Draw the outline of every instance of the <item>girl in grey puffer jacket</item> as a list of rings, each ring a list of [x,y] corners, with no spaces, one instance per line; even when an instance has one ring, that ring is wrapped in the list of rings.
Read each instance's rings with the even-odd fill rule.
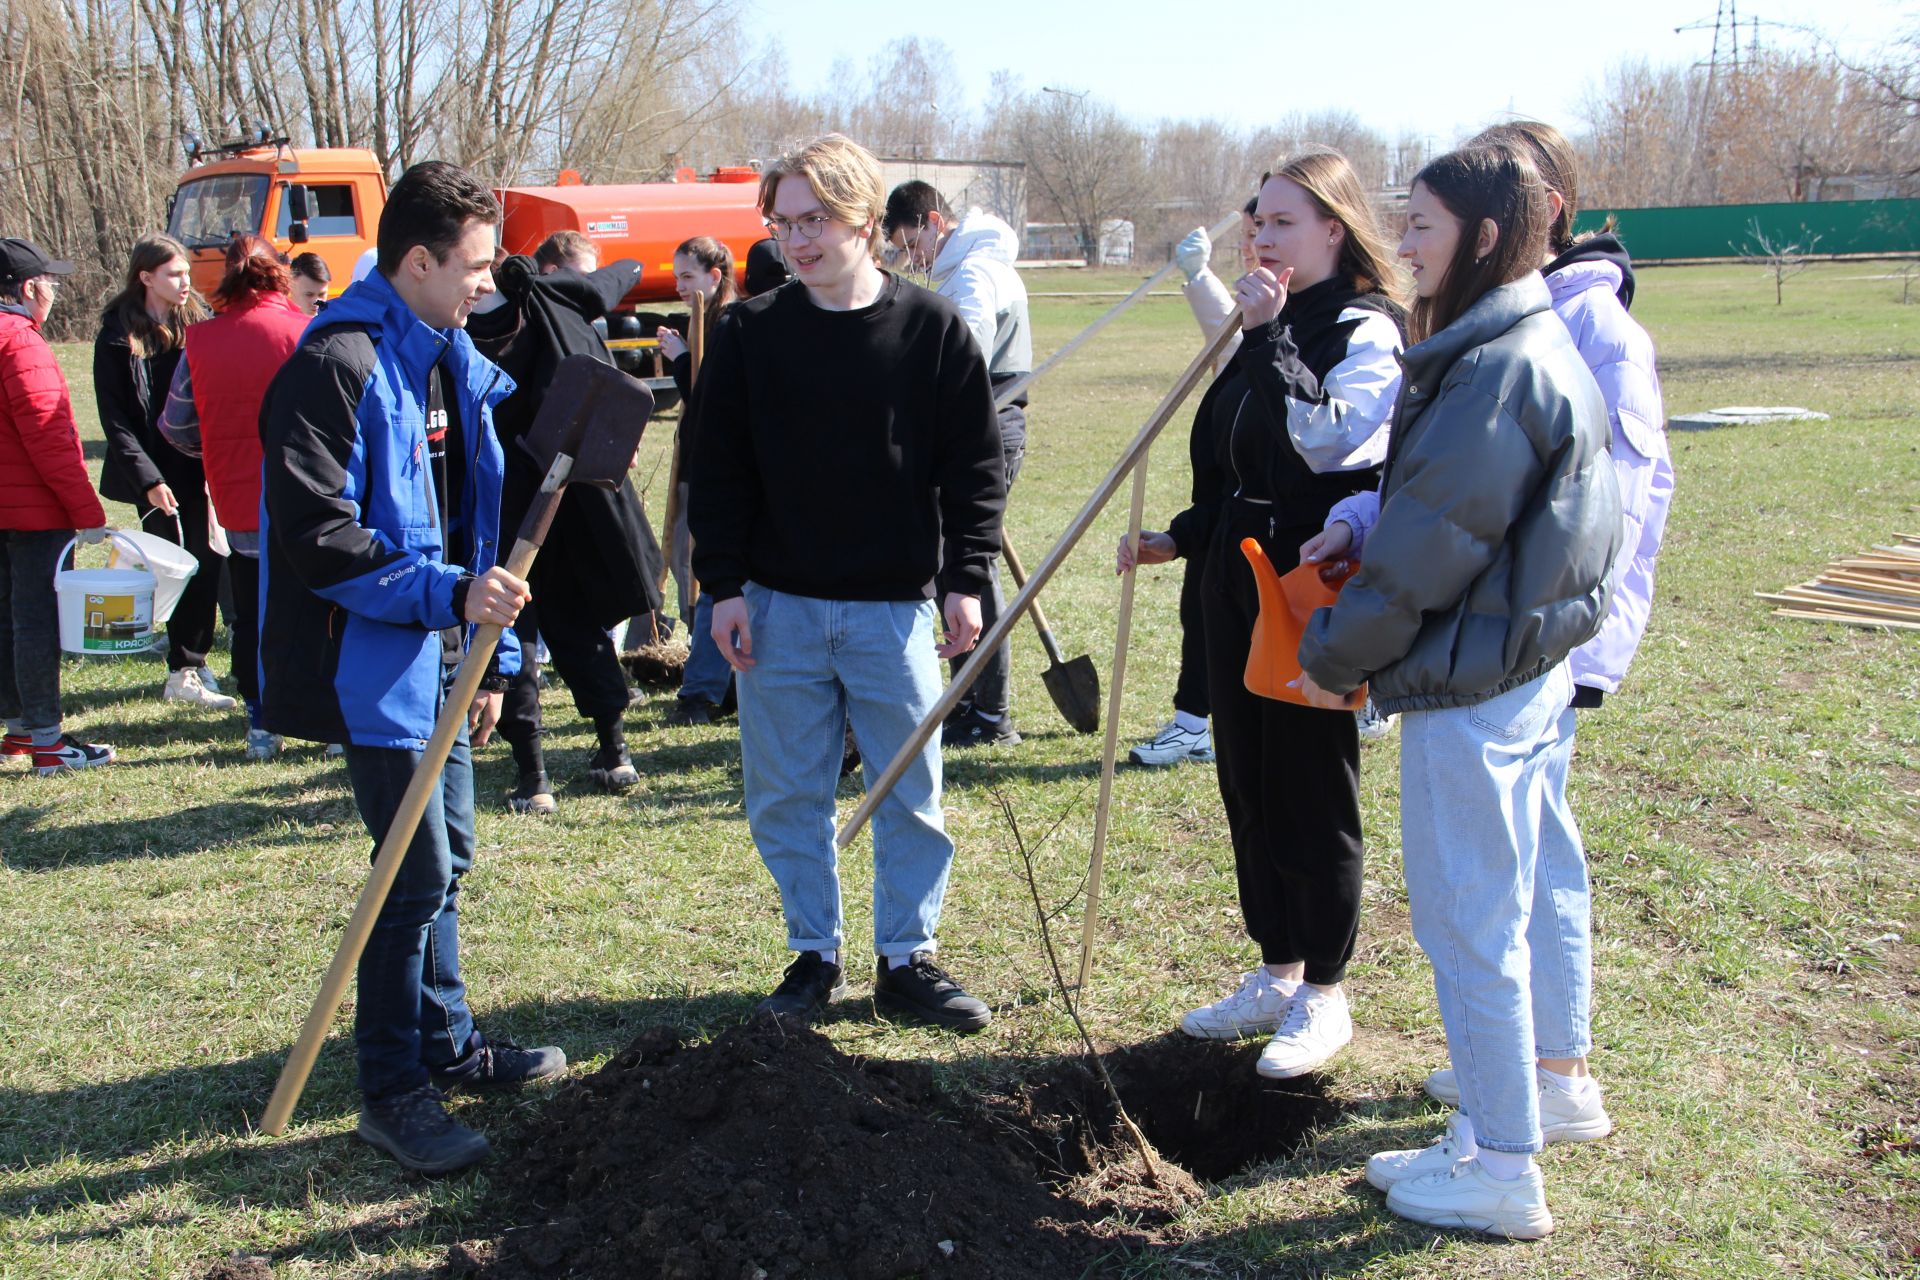
[[[1585,878],[1563,888],[1541,856],[1547,824],[1565,824],[1557,843],[1579,844],[1563,794],[1572,684],[1566,656],[1597,633],[1610,603],[1610,576],[1623,537],[1618,492],[1607,453],[1607,407],[1539,277],[1549,220],[1546,190],[1530,158],[1511,148],[1466,149],[1430,162],[1413,185],[1401,255],[1412,264],[1417,302],[1402,398],[1373,521],[1359,510],[1350,529],[1337,509],[1326,533],[1303,546],[1304,559],[1346,554],[1364,538],[1361,567],[1332,608],[1315,614],[1300,648],[1304,690],[1330,706],[1368,681],[1377,705],[1402,715],[1402,854],[1415,936],[1430,958],[1462,1105],[1431,1149],[1380,1153],[1368,1162],[1368,1180],[1388,1190],[1388,1208],[1412,1220],[1535,1239],[1553,1230],[1540,1174],[1531,1157],[1542,1145],[1528,930],[1538,876],[1574,899],[1566,915],[1585,921]],[[1542,968],[1559,981],[1585,958],[1583,953]]]

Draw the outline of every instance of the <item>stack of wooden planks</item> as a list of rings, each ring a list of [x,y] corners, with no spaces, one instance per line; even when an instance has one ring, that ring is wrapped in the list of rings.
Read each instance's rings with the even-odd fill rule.
[[[1760,598],[1781,606],[1774,611],[1780,616],[1904,630],[1920,630],[1920,534],[1896,534],[1894,544],[1873,546],[1869,551],[1834,561],[1816,578],[1776,593],[1756,592]]]

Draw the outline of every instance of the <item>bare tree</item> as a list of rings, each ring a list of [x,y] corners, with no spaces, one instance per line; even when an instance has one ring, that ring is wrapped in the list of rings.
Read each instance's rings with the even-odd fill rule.
[[[1018,158],[1026,163],[1030,195],[1076,229],[1088,265],[1098,264],[1103,222],[1136,214],[1154,186],[1144,160],[1145,139],[1109,105],[1082,93],[1045,89],[1026,98],[1016,110],[1011,134]]]
[[[1782,305],[1784,282],[1808,269],[1821,237],[1802,226],[1800,239],[1788,242],[1780,236],[1767,232],[1757,218],[1750,220],[1747,241],[1735,250],[1743,258],[1760,263],[1776,285],[1776,305]]]

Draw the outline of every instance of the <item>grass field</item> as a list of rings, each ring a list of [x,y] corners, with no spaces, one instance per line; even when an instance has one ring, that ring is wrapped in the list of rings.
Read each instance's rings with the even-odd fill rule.
[[[1645,271],[1635,311],[1657,339],[1670,413],[1741,402],[1806,404],[1832,421],[1674,434],[1678,488],[1651,629],[1626,690],[1584,721],[1573,786],[1595,876],[1597,1070],[1620,1128],[1608,1141],[1543,1157],[1559,1234],[1534,1247],[1497,1244],[1400,1223],[1359,1176],[1370,1151],[1427,1142],[1442,1122],[1418,1084],[1444,1053],[1427,967],[1408,930],[1400,876],[1393,741],[1364,752],[1368,910],[1350,983],[1358,1036],[1326,1077],[1342,1113],[1299,1152],[1222,1183],[1183,1223],[1185,1244],[1127,1264],[1135,1276],[1911,1277],[1920,1266],[1920,866],[1920,638],[1776,619],[1751,593],[1806,578],[1828,559],[1920,525],[1920,313],[1873,264],[1840,263],[1791,281],[1782,307],[1757,269],[1721,267]],[[44,781],[14,767],[0,787],[0,1278],[180,1277],[234,1250],[269,1256],[282,1277],[412,1276],[482,1224],[487,1175],[424,1183],[350,1138],[358,1101],[344,1016],[285,1139],[250,1133],[365,874],[367,846],[339,766],[306,745],[268,766],[243,762],[239,713],[208,718],[160,703],[157,661],[70,662],[63,673],[70,724],[121,751],[116,767]],[[615,800],[583,786],[591,733],[558,690],[547,701],[560,814],[541,823],[485,805],[462,919],[469,979],[482,1025],[525,1042],[557,1041],[586,1069],[656,1022],[717,1029],[740,1019],[784,963],[779,905],[746,833],[733,729],[667,730],[663,698],[629,717],[640,788]],[[1029,832],[1068,816],[1039,860],[1049,896],[1066,899],[1084,872],[1099,740],[1070,734],[1041,691],[1039,647],[1017,635],[1017,710],[1026,745],[952,760],[947,805],[959,852],[942,933],[952,967],[1000,1013],[990,1032],[966,1042],[849,1017],[827,1031],[852,1052],[941,1059],[959,1083],[992,1078],[1033,1055],[1071,1051],[1073,1029],[1054,1002],[996,794],[1008,796]],[[1254,958],[1240,932],[1225,823],[1210,769],[1119,777],[1090,1024],[1113,1045],[1160,1037],[1186,1007],[1215,996]],[[1030,453],[1008,521],[1035,562],[1195,347],[1198,333],[1181,301],[1146,301],[1037,389]],[[1065,650],[1110,660],[1124,501],[1107,513],[1046,596]],[[1122,728],[1134,740],[1165,719],[1178,647],[1175,565],[1142,575]],[[1150,524],[1184,505],[1185,416],[1152,455]],[[1038,350],[1056,347],[1109,303],[1089,298],[1034,302]],[[507,1150],[541,1100],[538,1094],[459,1104]],[[865,842],[846,860],[853,949],[870,935]],[[83,347],[63,349],[93,464],[101,455]],[[1043,272],[1035,292],[1132,287],[1126,273]],[[495,746],[477,761],[483,798],[511,784],[509,757]]]

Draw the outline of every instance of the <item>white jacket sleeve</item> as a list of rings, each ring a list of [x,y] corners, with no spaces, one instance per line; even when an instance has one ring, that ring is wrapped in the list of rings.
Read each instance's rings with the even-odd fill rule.
[[[1203,270],[1199,275],[1182,286],[1182,292],[1204,336],[1210,337],[1234,310],[1234,303],[1231,295],[1221,280],[1209,270]],[[1236,353],[1242,337],[1236,333],[1223,350],[1221,358],[1222,365]]]
[[[991,362],[997,349],[999,309],[994,280],[986,263],[964,260],[940,292],[954,303],[985,357]]]
[[[1386,458],[1390,425],[1403,373],[1397,357],[1403,345],[1399,329],[1388,316],[1370,310],[1351,308],[1341,313],[1340,322],[1352,324],[1343,358],[1319,380],[1301,362],[1289,330],[1262,340],[1243,364],[1254,389],[1275,421],[1284,419],[1293,448],[1315,474],[1359,470],[1378,465]]]

